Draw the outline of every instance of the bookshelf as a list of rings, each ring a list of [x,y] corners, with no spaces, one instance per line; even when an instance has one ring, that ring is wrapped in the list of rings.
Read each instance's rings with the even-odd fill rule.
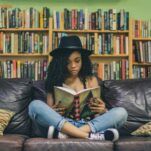
[[[133,59],[132,63],[133,71],[133,78],[151,78],[151,20],[139,20],[133,19],[132,24],[133,31],[132,36],[132,45],[133,51],[132,49]]]
[[[22,10],[19,8],[2,7],[0,10],[0,41],[1,39],[0,46],[0,78],[29,78],[33,80],[44,79],[46,78],[46,72],[47,64],[49,60],[49,57],[48,52],[50,48],[49,37],[50,37],[49,22],[49,9],[45,7],[41,8],[41,10],[39,11],[33,8],[29,8]]]
[[[91,57],[93,64],[94,72],[96,75],[98,71],[99,72],[98,76],[103,80],[112,79],[123,79],[142,78],[151,77],[151,21],[145,21],[130,19],[128,13],[124,10],[120,10],[121,12],[116,11],[111,9],[104,12],[99,9],[92,12],[88,12],[88,10],[78,10],[76,9],[66,10],[71,16],[69,20],[65,22],[65,12],[57,11],[53,10],[53,16],[48,15],[47,17],[49,21],[49,26],[45,27],[43,25],[46,18],[42,18],[44,12],[40,10],[39,12],[34,9],[34,13],[35,12],[39,14],[39,18],[38,25],[35,25],[35,22],[26,21],[25,17],[25,13],[28,9],[24,10],[16,9],[16,11],[19,12],[21,11],[21,21],[25,24],[16,26],[12,27],[13,23],[8,20],[7,15],[12,13],[15,9],[10,6],[4,8],[10,10],[10,13],[7,10],[5,24],[0,19],[0,40],[1,38],[0,47],[0,78],[7,78],[24,77],[24,72],[28,78],[29,75],[34,80],[45,79],[46,74],[46,69],[47,65],[51,60],[51,56],[49,55],[49,51],[52,50],[58,46],[58,43],[61,36],[66,35],[76,34],[80,37],[84,47],[94,51]],[[19,49],[19,35],[23,38],[22,34],[25,36],[27,33],[27,39],[22,40],[25,42],[29,38],[29,42],[32,47],[27,51],[28,49],[24,52],[17,50],[17,51],[13,49]],[[38,43],[46,44],[45,51],[43,47],[41,50],[34,47],[37,43],[32,44],[33,37],[37,37],[43,34],[47,37],[47,42],[42,41]],[[146,59],[144,53],[137,54],[140,49],[147,51]],[[124,19],[123,14],[127,14],[128,15],[123,21],[119,22],[117,18]],[[74,14],[80,14],[80,13],[84,14],[82,20]],[[35,75],[30,75],[31,70],[35,72]],[[107,16],[110,16],[111,23],[109,22]],[[95,21],[97,16],[99,17],[98,22]],[[1,11],[0,13],[0,18],[3,18]],[[142,60],[137,60],[139,55]],[[40,68],[45,70],[40,73]],[[45,64],[44,69],[41,64]],[[72,17],[76,18],[73,22]],[[123,13],[120,17],[119,13]],[[42,63],[43,59],[46,62]],[[126,27],[124,24],[126,20]],[[16,34],[18,39],[16,41]],[[30,66],[28,72],[28,65]],[[86,20],[85,17],[89,17]],[[26,26],[25,22],[28,22]],[[36,65],[32,65],[36,62]],[[68,28],[67,24],[70,25]],[[109,14],[113,14],[111,16]]]
[[[88,10],[84,10],[84,17],[89,16],[90,19],[90,15],[91,17],[91,22],[92,24],[90,26],[90,20],[87,25],[86,21],[88,20],[84,18],[85,22],[81,24],[81,21],[77,15],[78,14],[80,14],[82,10],[76,10],[74,9],[70,10],[64,9],[64,12],[58,12],[54,11],[53,14],[53,18],[50,19],[50,23],[52,26],[50,30],[52,31],[52,45],[50,50],[51,50],[57,47],[61,36],[63,36],[75,34],[79,36],[82,42],[83,46],[84,47],[94,51],[91,57],[94,67],[94,73],[101,72],[99,75],[101,79],[105,80],[110,79],[125,79],[132,78],[132,71],[131,38],[132,40],[131,33],[131,28],[127,28],[130,26],[129,16],[128,12],[125,12],[125,10],[120,10],[122,11],[122,15],[120,16],[118,11],[117,14],[115,10],[109,10],[104,12],[109,14],[111,11],[112,15],[112,26],[108,27],[107,23],[106,22],[107,18],[104,13],[104,15],[102,15],[102,10],[98,10],[89,14],[86,14]],[[123,12],[124,13],[128,15],[123,22],[126,20],[126,25],[116,20],[117,15],[119,15],[117,16],[122,18]],[[66,21],[64,20],[67,18],[66,13],[71,14],[71,18]],[[100,18],[93,21],[93,17],[95,19],[98,14],[99,18],[99,12],[101,15],[101,19]],[[97,25],[100,24],[95,22],[98,20],[100,19],[102,21],[100,26]],[[117,29],[119,28],[117,24],[121,24],[123,25],[122,29]],[[104,71],[99,71],[99,64],[104,70]],[[105,67],[106,65],[107,67],[107,73],[105,73]],[[106,46],[109,42],[111,46]],[[94,14],[96,14],[96,16],[94,17]],[[66,26],[69,25],[69,27]],[[77,24],[79,23],[80,25]],[[75,26],[76,23],[76,28]],[[122,43],[121,45],[119,44]]]

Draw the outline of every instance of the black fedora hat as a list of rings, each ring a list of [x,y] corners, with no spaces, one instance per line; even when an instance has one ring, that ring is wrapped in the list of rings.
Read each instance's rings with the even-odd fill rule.
[[[61,38],[58,48],[55,49],[50,52],[50,55],[53,56],[59,55],[61,54],[70,52],[76,50],[74,51],[79,51],[81,53],[85,53],[83,54],[89,55],[93,52],[92,51],[87,49],[82,48],[82,46],[81,41],[79,37],[75,35],[71,35],[73,36],[65,36],[61,37]]]

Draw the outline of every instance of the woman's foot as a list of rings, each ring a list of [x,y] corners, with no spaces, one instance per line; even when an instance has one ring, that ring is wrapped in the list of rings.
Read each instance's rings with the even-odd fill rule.
[[[69,138],[69,136],[61,132],[57,132],[57,134],[56,136],[55,127],[53,126],[49,126],[48,131],[47,138],[55,138],[64,139]]]
[[[119,134],[117,130],[118,129],[116,129],[110,128],[112,129],[108,129],[102,132],[94,133],[90,133],[89,137],[88,138],[88,139],[93,140],[108,140],[113,141],[113,142],[118,140],[119,138]]]

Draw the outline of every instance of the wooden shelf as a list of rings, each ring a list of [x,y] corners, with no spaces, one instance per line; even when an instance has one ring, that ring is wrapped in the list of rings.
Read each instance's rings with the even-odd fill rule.
[[[103,54],[105,55],[101,54],[94,54],[90,56],[93,57],[102,57],[106,58],[109,57],[113,58],[120,57],[130,57],[128,55],[124,54],[115,55],[113,54]]]
[[[135,62],[134,61],[133,66],[151,66],[151,62],[149,63],[141,63]]]
[[[132,40],[137,41],[150,41],[151,39],[151,38],[132,38]]]
[[[20,57],[48,57],[48,54],[44,54],[34,53],[23,53],[25,54],[18,53],[20,54],[16,53],[2,53],[4,54],[0,54],[0,57],[7,56],[5,57],[13,56],[17,57],[15,56]]]
[[[40,31],[38,32],[45,31],[49,31],[49,29],[47,28],[1,28],[0,31],[8,32],[12,31],[10,32],[15,31]]]
[[[62,32],[75,33],[129,33],[129,31],[127,30],[71,30],[59,29],[61,30],[57,29],[53,29],[52,32]]]

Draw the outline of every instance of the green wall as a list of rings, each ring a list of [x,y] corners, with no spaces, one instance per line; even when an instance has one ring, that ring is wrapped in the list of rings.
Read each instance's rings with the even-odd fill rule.
[[[133,18],[140,19],[151,19],[151,0],[0,0],[0,4],[12,4],[14,8],[15,7],[26,8],[33,6],[32,7],[39,9],[43,6],[47,6],[48,7],[52,10],[54,9],[59,10],[63,10],[63,8],[87,8],[91,11],[95,10],[98,8],[102,8],[103,10],[107,10],[110,8],[115,8],[118,10],[122,8],[130,12],[130,16]]]

